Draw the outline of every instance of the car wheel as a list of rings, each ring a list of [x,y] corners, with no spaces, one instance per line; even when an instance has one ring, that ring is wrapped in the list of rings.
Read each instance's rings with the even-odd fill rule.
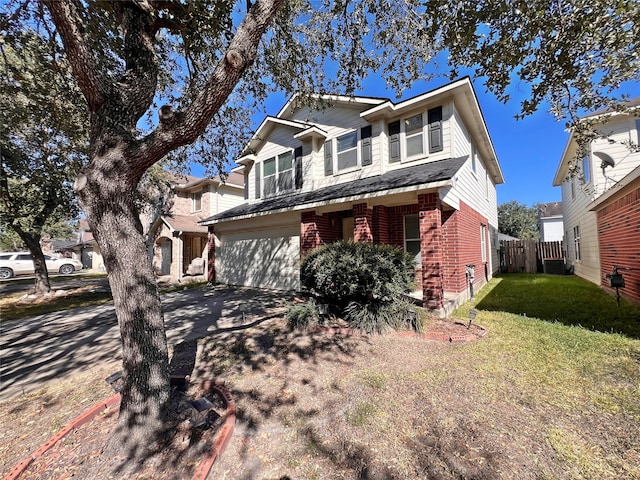
[[[11,269],[2,267],[4,268],[0,268],[0,279],[8,279],[12,277],[13,276],[13,272]]]
[[[69,264],[65,264],[60,267],[59,272],[63,274],[68,274],[66,275],[73,273],[75,270],[74,266]]]

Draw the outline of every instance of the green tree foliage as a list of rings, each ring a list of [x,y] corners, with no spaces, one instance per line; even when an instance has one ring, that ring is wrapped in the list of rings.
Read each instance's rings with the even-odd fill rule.
[[[145,171],[162,158],[199,160],[214,170],[225,170],[227,163],[245,143],[249,130],[248,113],[276,89],[289,93],[353,93],[372,70],[380,73],[399,93],[417,79],[429,78],[433,70],[455,77],[460,69],[471,68],[498,97],[506,101],[510,83],[529,93],[521,112],[527,115],[547,99],[557,115],[607,105],[619,99],[610,97],[613,88],[640,76],[640,23],[638,2],[532,0],[527,2],[507,2],[503,0],[457,1],[358,0],[354,1],[259,0],[244,2],[144,0],[140,1],[44,0],[40,3],[16,0],[3,3],[2,31],[13,35],[33,27],[51,45],[62,45],[76,83],[84,97],[89,115],[89,153],[76,183],[78,198],[105,258],[122,336],[124,383],[118,432],[113,443],[130,458],[140,458],[151,440],[158,437],[169,407],[168,355],[160,300],[154,275],[147,258],[134,194]],[[52,57],[42,61],[53,66],[60,58]],[[60,96],[52,94],[47,103],[55,103]]]
[[[59,45],[44,42],[31,28],[18,31],[9,31],[0,44],[0,112],[0,208],[3,232],[14,231],[33,255],[35,269],[35,290],[40,293],[50,291],[48,275],[40,243],[43,236],[56,235],[55,230],[77,216],[78,209],[71,182],[79,170],[86,153],[88,121],[82,96],[73,82],[68,65]]]
[[[498,216],[499,232],[512,236],[521,240],[539,240],[540,236],[538,218],[538,209],[536,205],[529,207],[514,200],[498,206]]]

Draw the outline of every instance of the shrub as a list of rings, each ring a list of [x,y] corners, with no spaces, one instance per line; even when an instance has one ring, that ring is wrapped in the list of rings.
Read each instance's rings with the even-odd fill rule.
[[[304,303],[288,305],[285,315],[289,328],[294,329],[305,329],[310,326],[317,325],[319,321],[319,314],[317,305],[314,299],[312,298]]]
[[[411,291],[415,274],[415,265],[413,256],[392,246],[346,241],[323,246],[316,249],[303,259],[301,267],[301,281],[304,288],[321,302],[331,305],[333,312],[342,316],[352,327],[362,329],[370,333],[381,332],[390,327],[396,328],[404,322],[406,303],[399,302],[403,295]]]
[[[380,302],[396,300],[400,295],[411,291],[415,275],[415,264],[412,256],[393,246],[345,241],[319,247],[304,258],[301,267],[301,279],[303,287],[312,294],[326,302],[343,309],[353,300],[364,304],[373,301]]]

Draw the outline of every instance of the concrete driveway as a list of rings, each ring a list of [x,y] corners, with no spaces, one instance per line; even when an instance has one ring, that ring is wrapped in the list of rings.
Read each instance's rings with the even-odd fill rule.
[[[53,313],[27,319],[5,322],[0,325],[0,399],[5,399],[33,391],[47,384],[67,379],[80,372],[86,372],[93,368],[112,365],[115,372],[120,368],[121,357],[119,332],[113,304],[108,304]],[[163,294],[162,299],[168,343],[170,349],[182,342],[210,335],[229,334],[249,327],[258,320],[283,314],[286,301],[291,298],[287,293],[221,286],[196,288]]]

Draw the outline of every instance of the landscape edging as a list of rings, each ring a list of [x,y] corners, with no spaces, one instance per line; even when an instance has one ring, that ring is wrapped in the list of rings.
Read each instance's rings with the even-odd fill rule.
[[[203,381],[202,385],[208,389],[216,389],[224,399],[226,404],[225,421],[215,439],[211,448],[203,457],[191,480],[204,480],[208,475],[216,459],[221,455],[228,444],[233,433],[236,419],[236,405],[232,395],[224,386],[213,381]],[[58,432],[30,456],[18,464],[5,476],[3,480],[17,480],[35,459],[41,456],[54,446],[71,431],[87,423],[104,410],[120,402],[120,394],[117,393],[87,410],[73,420]]]

